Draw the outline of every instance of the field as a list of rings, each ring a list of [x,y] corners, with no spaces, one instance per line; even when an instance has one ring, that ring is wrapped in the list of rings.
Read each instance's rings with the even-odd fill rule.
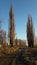
[[[8,48],[4,50],[5,49],[1,49],[0,54],[0,65],[33,65],[33,64],[37,65],[37,48],[31,48],[25,47],[27,48],[19,47],[11,47],[13,48]],[[3,51],[3,52],[2,53],[2,51]]]

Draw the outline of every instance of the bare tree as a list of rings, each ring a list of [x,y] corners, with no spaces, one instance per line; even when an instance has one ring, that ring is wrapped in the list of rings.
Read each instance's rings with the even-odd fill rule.
[[[28,47],[33,47],[34,43],[34,32],[33,28],[32,17],[30,16],[28,16],[27,28],[27,35]]]
[[[15,42],[15,26],[14,19],[14,15],[12,5],[11,5],[9,14],[10,18],[10,20],[9,25],[10,23],[9,31],[10,43],[11,48],[14,44]]]

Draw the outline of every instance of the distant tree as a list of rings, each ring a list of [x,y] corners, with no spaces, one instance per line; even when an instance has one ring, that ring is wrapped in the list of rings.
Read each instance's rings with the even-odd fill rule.
[[[15,42],[17,47],[17,42],[18,42],[16,37]]]
[[[28,47],[33,47],[34,43],[34,32],[33,28],[32,17],[30,16],[28,16],[27,28],[27,35]]]

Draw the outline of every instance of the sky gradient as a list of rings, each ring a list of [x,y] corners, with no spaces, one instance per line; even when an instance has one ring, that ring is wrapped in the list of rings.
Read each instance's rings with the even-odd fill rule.
[[[17,38],[24,39],[25,41],[26,37],[26,28],[28,17],[28,15],[31,15],[32,17],[35,30],[35,34],[37,37],[37,0],[0,0],[0,19],[2,22],[2,29],[4,29],[7,33],[8,35],[8,30],[9,26],[8,28],[9,19],[9,15],[10,5],[12,4],[14,12],[14,16],[15,26],[15,30]]]

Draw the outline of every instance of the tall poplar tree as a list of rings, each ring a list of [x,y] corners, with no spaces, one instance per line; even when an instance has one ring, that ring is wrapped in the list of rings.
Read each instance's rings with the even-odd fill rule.
[[[34,45],[34,31],[33,26],[32,17],[30,16],[28,16],[27,28],[27,35],[28,47],[33,47]]]

